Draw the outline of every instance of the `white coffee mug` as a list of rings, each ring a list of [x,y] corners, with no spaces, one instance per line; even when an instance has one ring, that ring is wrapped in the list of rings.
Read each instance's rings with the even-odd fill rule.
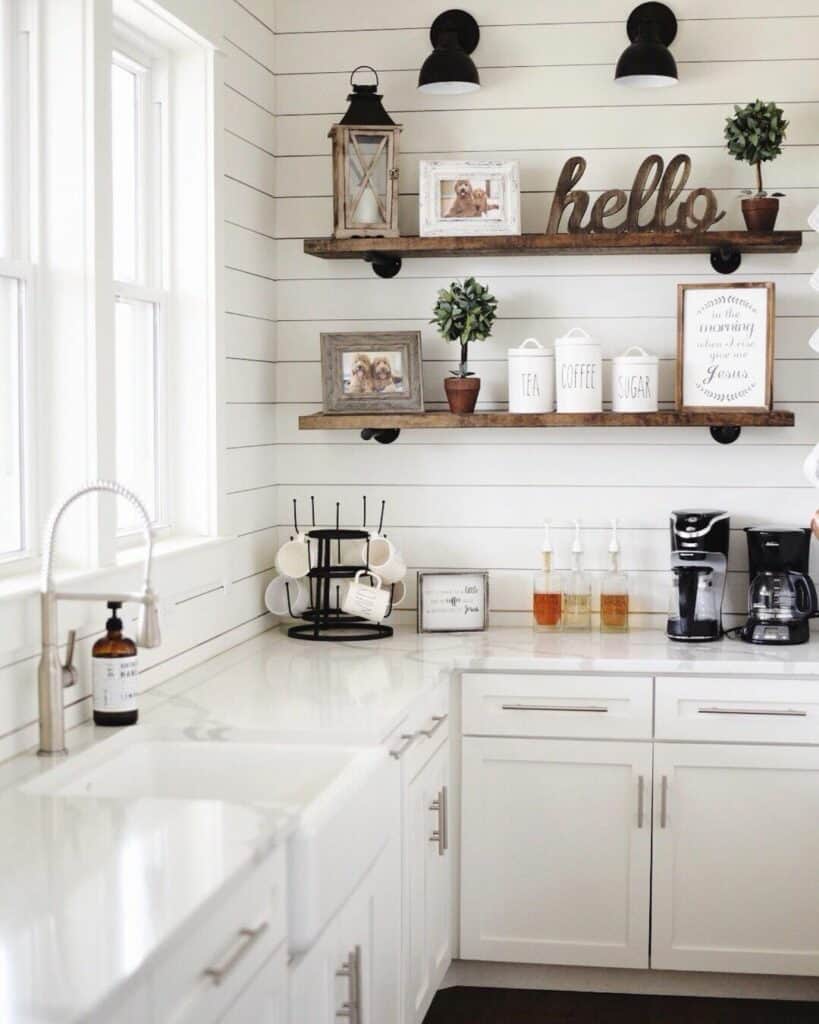
[[[274,578],[267,586],[264,597],[266,607],[273,614],[279,616],[286,616],[292,613],[293,616],[300,616],[306,611],[310,604],[310,587],[305,579],[291,579],[281,575]],[[288,589],[289,591],[289,606],[288,603]]]
[[[392,587],[392,606],[397,607],[403,602],[407,594],[407,588],[405,580],[400,580],[392,584],[385,585],[385,589],[389,596]]]
[[[812,211],[808,218],[808,224],[814,231],[819,232],[819,204]]]
[[[812,486],[819,487],[819,443],[811,451],[805,459],[803,463],[803,472],[806,479]]]
[[[808,343],[810,348],[815,352],[819,352],[819,329],[817,329],[811,336]]]
[[[366,563],[369,556],[368,565],[387,583],[393,583],[403,579],[407,572],[407,567],[402,557],[395,546],[385,537],[374,535],[362,548],[362,558]]]
[[[295,538],[285,543],[279,548],[275,560],[275,566],[279,573],[292,579],[298,579],[307,575],[310,569],[310,552],[307,534],[300,534]]]
[[[385,617],[389,608],[389,591],[382,589],[382,580],[376,573],[371,574],[372,582],[367,584],[361,582],[361,577],[368,574],[363,570],[359,570],[354,579],[350,583],[342,603],[342,610],[349,615],[364,618],[377,623],[381,622]]]

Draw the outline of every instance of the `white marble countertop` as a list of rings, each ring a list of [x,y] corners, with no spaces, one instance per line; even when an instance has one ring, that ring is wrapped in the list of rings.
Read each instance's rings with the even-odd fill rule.
[[[147,964],[195,912],[246,871],[285,834],[288,823],[279,815],[257,808],[199,801],[57,799],[20,792],[18,785],[51,766],[30,752],[0,766],[0,877],[0,1020],[7,1024],[77,1021]],[[476,635],[418,635],[406,631],[373,644],[311,644],[290,640],[280,630],[268,632],[168,681],[141,696],[142,723],[208,731],[232,728],[309,741],[379,744],[397,730],[417,700],[456,670],[496,670],[718,675],[819,678],[819,640],[798,648],[754,647],[733,641],[691,646],[672,643],[655,631],[625,635],[547,635],[523,629],[497,629]],[[72,754],[109,737],[112,731],[86,724],[68,732],[68,746]]]

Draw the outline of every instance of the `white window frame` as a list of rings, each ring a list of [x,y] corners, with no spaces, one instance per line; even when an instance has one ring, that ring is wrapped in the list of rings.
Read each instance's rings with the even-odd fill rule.
[[[155,442],[154,487],[156,505],[153,523],[155,536],[170,536],[173,520],[169,482],[169,448],[166,431],[169,420],[168,400],[170,293],[169,255],[170,245],[169,130],[168,59],[164,51],[122,21],[114,20],[112,43],[112,62],[137,75],[139,112],[138,167],[137,195],[139,202],[137,228],[136,281],[113,280],[114,301],[150,303],[154,309],[154,438]],[[141,529],[117,530],[116,544],[120,549],[141,542]],[[117,437],[117,444],[127,443],[127,438]]]
[[[18,381],[19,459],[21,487],[18,499],[20,503],[21,545],[16,551],[0,553],[0,576],[29,572],[35,567],[39,549],[37,494],[36,376],[37,346],[35,295],[37,291],[36,256],[36,175],[37,171],[36,72],[37,61],[36,4],[28,0],[7,0],[10,8],[8,15],[8,39],[4,41],[0,30],[0,86],[5,90],[12,115],[9,136],[11,151],[6,157],[11,190],[11,207],[9,219],[10,253],[0,257],[0,276],[16,282],[18,290]]]

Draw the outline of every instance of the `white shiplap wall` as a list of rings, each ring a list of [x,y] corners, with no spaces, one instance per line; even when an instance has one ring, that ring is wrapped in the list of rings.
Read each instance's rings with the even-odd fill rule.
[[[224,8],[223,56],[217,58],[224,74],[222,102],[224,120],[223,161],[224,259],[224,447],[220,486],[221,534],[236,539],[192,556],[183,552],[157,565],[154,582],[162,602],[163,644],[158,650],[140,652],[141,688],[146,690],[169,675],[271,625],[263,603],[263,591],[270,577],[276,525],[275,464],[275,358],[276,326],[274,157],[275,147],[275,40],[273,30],[273,0],[206,0]],[[0,600],[0,760],[36,742],[39,606],[35,596]],[[65,604],[60,609],[61,629],[78,628],[79,687],[66,693],[68,722],[72,724],[89,717],[89,650],[104,625],[104,608]],[[135,569],[121,573],[114,589],[137,586]],[[254,465],[253,492],[246,491],[247,465]]]
[[[521,162],[523,231],[543,231],[560,167],[575,152],[588,157],[585,189],[627,188],[646,154],[688,152],[694,161],[690,186],[714,187],[728,215],[724,227],[740,227],[739,190],[753,184],[752,170],[731,160],[722,147],[723,122],[733,103],[761,97],[782,103],[791,121],[787,150],[767,172],[770,184],[787,193],[779,226],[801,228],[819,197],[819,11],[814,0],[744,0],[673,0],[680,27],[674,47],[681,83],[673,90],[629,90],[613,85],[613,65],[626,43],[625,22],[632,4],[614,1],[469,0],[483,33],[475,56],[484,87],[465,97],[424,97],[415,88],[418,68],[429,50],[428,27],[442,6],[436,1],[276,0],[278,319],[277,445],[280,530],[286,533],[291,499],[315,495],[326,520],[337,497],[352,520],[365,492],[373,506],[383,497],[389,501],[388,524],[413,569],[427,567],[490,567],[493,619],[500,624],[526,618],[544,517],[557,524],[558,563],[567,566],[571,520],[585,524],[589,568],[605,569],[608,518],[620,518],[625,566],[633,575],[634,605],[645,622],[661,625],[667,602],[668,511],[691,505],[727,508],[736,527],[765,520],[805,522],[818,501],[800,473],[801,460],[819,436],[819,364],[806,345],[819,313],[807,276],[819,263],[819,246],[812,234],[798,256],[746,258],[736,280],[774,280],[778,288],[776,401],[797,411],[795,430],[747,430],[735,446],[717,447],[705,430],[563,429],[545,431],[406,432],[390,447],[362,443],[354,432],[298,432],[297,417],[320,408],[319,331],[416,328],[423,332],[426,403],[443,403],[442,381],[457,358],[427,325],[436,291],[455,277],[472,274],[489,283],[499,299],[499,320],[493,339],[473,348],[473,365],[482,378],[481,405],[494,408],[506,402],[505,350],[531,334],[547,342],[578,324],[602,341],[607,358],[636,342],[661,355],[664,399],[672,400],[677,282],[716,280],[705,257],[538,257],[472,260],[410,260],[393,281],[378,280],[364,263],[325,262],[303,256],[302,238],[331,231],[330,125],[345,108],[349,69],[368,62],[379,70],[386,109],[402,124],[401,230],[417,232],[418,161],[426,157],[515,158]],[[728,608],[735,613],[744,609],[744,536],[733,533]],[[246,488],[271,482],[267,452],[249,453],[240,478]]]

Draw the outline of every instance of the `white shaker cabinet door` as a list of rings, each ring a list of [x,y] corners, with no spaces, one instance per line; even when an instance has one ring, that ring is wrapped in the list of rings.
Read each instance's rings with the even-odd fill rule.
[[[450,841],[451,825],[450,745],[445,741],[409,785],[407,797],[407,831],[405,839],[405,858],[408,891],[405,924],[407,946],[404,991],[404,1021],[408,1024],[421,1024],[435,994],[451,962],[451,888],[453,854]]]
[[[802,747],[658,744],[655,749],[653,905],[651,966],[656,969],[819,975],[819,749]]]
[[[334,919],[308,952],[290,963],[288,974],[289,1021],[292,1024],[337,1024],[347,995],[347,980],[337,977],[343,966],[337,923]]]
[[[625,742],[481,738],[465,737],[463,742],[461,920],[461,956],[465,959],[514,962],[642,968],[648,967],[648,946],[651,834],[651,745]]]
[[[400,860],[398,833],[394,833],[363,881],[339,914],[338,956],[343,966],[340,980],[344,983],[343,1003],[352,1008],[352,1024],[379,1024],[399,1021],[400,989]]]
[[[279,948],[262,967],[240,995],[221,1020],[221,1024],[288,1024],[287,981],[287,950],[285,942]]]

